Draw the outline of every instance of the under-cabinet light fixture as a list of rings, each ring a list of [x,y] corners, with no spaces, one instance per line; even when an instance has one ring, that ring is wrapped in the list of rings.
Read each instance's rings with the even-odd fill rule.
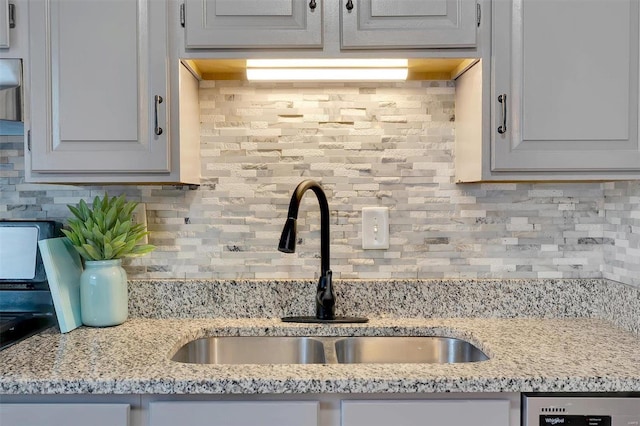
[[[384,81],[403,81],[407,79],[408,71],[408,59],[279,59],[275,60],[247,60],[247,66],[246,71],[248,80],[265,81]]]

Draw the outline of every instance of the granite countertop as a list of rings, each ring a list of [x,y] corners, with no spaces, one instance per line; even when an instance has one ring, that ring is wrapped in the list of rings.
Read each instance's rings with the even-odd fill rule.
[[[156,319],[134,318],[119,326],[101,329],[83,327],[63,335],[53,328],[0,352],[0,394],[182,394],[343,393],[486,392],[558,391],[567,392],[640,391],[640,338],[601,319],[585,318],[447,318],[439,319],[383,318],[373,319],[367,324],[331,325],[285,324],[274,318],[232,319]],[[212,335],[311,335],[334,336],[369,335],[436,335],[461,338],[475,344],[491,358],[487,361],[464,364],[422,364],[198,365],[173,362],[168,358],[184,343],[192,339]]]

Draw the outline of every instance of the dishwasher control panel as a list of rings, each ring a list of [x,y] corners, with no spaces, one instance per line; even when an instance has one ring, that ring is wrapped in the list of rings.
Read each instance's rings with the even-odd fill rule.
[[[580,426],[612,426],[612,420],[611,416],[594,416],[572,415],[540,415],[540,420],[539,425],[542,426],[557,425]]]
[[[640,394],[582,394],[578,395],[566,394],[524,394],[522,398],[522,426],[640,426]]]

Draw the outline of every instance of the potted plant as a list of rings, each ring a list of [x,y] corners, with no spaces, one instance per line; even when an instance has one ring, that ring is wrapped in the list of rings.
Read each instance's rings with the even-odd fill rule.
[[[68,229],[62,230],[83,259],[85,266],[80,279],[80,298],[81,316],[83,324],[91,326],[110,326],[123,323],[128,317],[128,293],[126,272],[121,265],[122,257],[142,255],[150,252],[156,248],[151,245],[139,243],[148,233],[143,224],[133,224],[132,219],[133,212],[138,203],[126,200],[124,195],[110,198],[105,192],[104,198],[95,197],[91,207],[82,199],[77,206],[67,205],[73,216],[68,221]]]

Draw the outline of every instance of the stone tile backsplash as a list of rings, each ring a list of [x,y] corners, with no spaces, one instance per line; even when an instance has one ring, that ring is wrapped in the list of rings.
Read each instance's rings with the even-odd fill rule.
[[[454,82],[446,81],[371,84],[261,84],[233,81],[203,81],[200,85],[202,184],[198,189],[168,186],[84,186],[24,184],[23,148],[21,137],[0,138],[0,218],[41,218],[65,220],[69,215],[65,205],[98,195],[126,193],[133,199],[146,203],[151,242],[159,248],[153,253],[126,263],[130,278],[313,279],[319,271],[319,214],[314,194],[305,195],[299,214],[299,242],[296,254],[286,255],[275,250],[293,188],[301,180],[311,178],[321,182],[327,193],[331,210],[332,268],[337,279],[405,278],[497,278],[540,279],[605,277],[637,285],[640,261],[639,222],[640,189],[637,183],[537,183],[455,184],[453,163],[455,132]],[[390,213],[390,248],[386,250],[361,250],[361,208],[367,206],[388,206]]]
[[[614,242],[605,251],[603,274],[605,278],[634,285],[640,288],[640,181],[604,183],[604,191],[606,216],[604,234],[607,239]]]

